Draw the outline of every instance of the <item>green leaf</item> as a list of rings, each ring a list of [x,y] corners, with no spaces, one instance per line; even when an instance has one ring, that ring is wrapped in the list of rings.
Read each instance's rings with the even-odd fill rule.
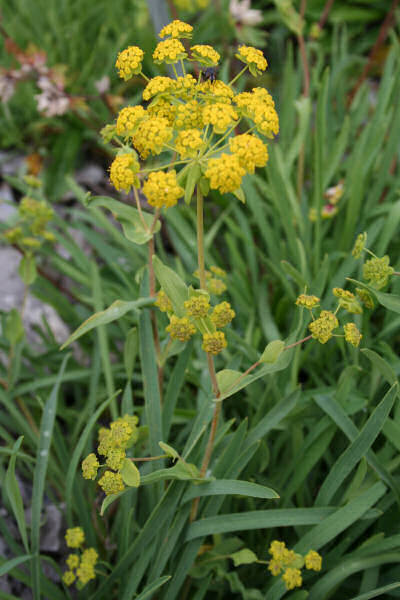
[[[245,564],[251,564],[257,561],[258,559],[255,553],[247,548],[241,550],[230,555],[230,557],[233,561],[235,567]]]
[[[195,187],[201,176],[201,169],[199,163],[193,163],[189,168],[187,173],[187,177],[185,187],[185,192],[184,199],[185,203],[189,205],[192,199],[194,193]]]
[[[5,490],[12,508],[24,546],[26,551],[29,552],[29,548],[27,536],[27,532],[24,509],[22,497],[15,475],[15,466],[17,453],[21,446],[23,440],[23,436],[20,436],[13,446],[11,455],[5,478]]]
[[[133,373],[135,363],[139,348],[138,330],[135,326],[128,331],[125,341],[123,356],[125,369],[128,380],[131,380]]]
[[[53,431],[57,409],[59,388],[62,380],[68,359],[70,355],[66,355],[61,365],[56,382],[44,406],[41,422],[36,459],[36,463],[33,480],[32,503],[31,549],[34,556],[32,567],[32,584],[34,600],[40,600],[41,594],[40,559],[39,551],[40,549],[40,526],[42,521],[41,514],[50,449],[53,435]]]
[[[177,460],[181,457],[180,456],[176,450],[171,446],[163,442],[159,442],[160,447],[164,452],[166,454],[170,457],[176,460]]]
[[[364,283],[357,280],[351,278],[347,278],[347,280],[364,288],[368,290],[376,299],[381,305],[390,310],[399,314],[400,314],[400,296],[394,294],[382,292],[377,290],[370,286]]]
[[[163,264],[161,260],[155,255],[153,257],[153,263],[155,275],[160,285],[170,300],[173,306],[174,312],[179,318],[185,316],[184,303],[188,298],[188,288],[182,279],[171,269]]]
[[[127,486],[137,488],[140,484],[140,473],[138,469],[135,464],[131,461],[125,457],[120,473],[124,482]]]
[[[165,584],[172,577],[169,575],[165,575],[152,582],[144,588],[144,589],[139,595],[135,597],[135,600],[144,600],[147,598],[151,598],[155,591]]]
[[[151,298],[142,298],[135,301],[128,301],[116,300],[111,306],[104,310],[96,313],[83,322],[67,340],[61,347],[61,351],[70,344],[78,339],[82,336],[98,326],[105,325],[120,318],[130,311],[137,311],[140,307],[149,306],[155,301]]]
[[[398,390],[398,385],[394,384],[390,389],[379,404],[375,409],[359,434],[347,449],[341,454],[339,458],[330,470],[321,487],[315,502],[315,506],[324,506],[329,505],[334,495],[344,480],[367,452],[372,445],[379,434],[386,421],[393,406]]]
[[[34,255],[24,255],[21,260],[18,268],[19,274],[23,282],[28,286],[32,284],[35,280],[37,276],[37,272]]]
[[[274,340],[267,345],[258,362],[265,363],[275,363],[283,351],[285,347],[285,343],[280,340]]]
[[[152,234],[150,231],[154,219],[153,215],[143,211],[139,212],[136,208],[123,203],[108,197],[100,196],[95,197],[89,197],[86,202],[89,207],[102,207],[111,211],[115,219],[121,223],[126,238],[131,241],[140,245],[145,243],[151,239],[154,233],[159,232],[161,225],[159,219]]]
[[[5,329],[5,335],[11,346],[15,346],[19,342],[22,340],[25,334],[23,322],[21,316],[19,312],[16,308],[11,309],[6,318]]]
[[[0,566],[0,577],[2,577],[8,573],[10,571],[19,565],[33,558],[32,557],[31,555],[24,555],[22,556],[16,557],[5,562]]]
[[[387,382],[392,386],[397,380],[396,375],[394,371],[390,365],[378,354],[370,349],[365,348],[360,351],[371,361],[371,362],[378,370]]]
[[[362,594],[352,598],[351,600],[369,600],[373,598],[375,598],[384,594],[399,587],[400,587],[400,582],[396,582],[391,584],[390,584],[373,590]]]
[[[107,495],[104,499],[100,510],[100,516],[104,516],[105,513],[108,507],[116,500],[121,496],[128,492],[128,489],[124,489],[126,490],[120,492],[116,494]]]
[[[198,497],[220,495],[241,495],[255,498],[272,499],[278,499],[279,497],[276,491],[271,488],[250,482],[237,480],[219,479],[199,486],[198,485],[190,487],[184,495],[182,501],[183,503]]]
[[[143,476],[141,480],[142,485],[153,484],[153,483],[165,480],[178,480],[187,481],[191,480],[201,482],[206,481],[200,477],[200,473],[197,467],[193,464],[187,463],[180,459],[177,464],[170,468],[157,470],[152,473]]]

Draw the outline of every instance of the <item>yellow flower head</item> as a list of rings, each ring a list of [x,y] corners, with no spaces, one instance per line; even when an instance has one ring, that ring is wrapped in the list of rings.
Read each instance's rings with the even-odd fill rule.
[[[354,258],[358,259],[361,255],[365,247],[365,246],[367,239],[367,234],[368,233],[364,232],[360,234],[357,237],[356,241],[352,250],[352,254]]]
[[[133,186],[138,186],[139,184],[136,174],[139,170],[139,165],[136,157],[132,154],[119,154],[114,160],[110,167],[110,181],[118,191],[123,191],[128,193]]]
[[[223,294],[226,291],[227,287],[225,283],[220,279],[213,277],[212,277],[207,280],[207,290],[210,294],[219,295]]]
[[[18,244],[23,236],[23,233],[22,228],[18,226],[10,229],[5,232],[4,235],[5,239],[11,244]]]
[[[175,146],[179,154],[182,159],[191,157],[192,158],[196,156],[199,149],[203,146],[203,141],[201,133],[198,129],[187,129],[181,131],[178,135],[175,141]]]
[[[282,569],[282,565],[280,561],[275,559],[271,559],[268,563],[268,569],[271,573],[274,577],[275,576],[279,575]]]
[[[227,342],[225,336],[223,332],[218,331],[214,333],[204,333],[203,338],[202,349],[206,352],[215,355],[219,354],[223,349],[227,347]]]
[[[142,66],[141,64],[144,56],[144,52],[140,48],[136,46],[131,46],[126,49],[118,54],[118,57],[115,65],[119,72],[119,76],[126,81],[130,79],[133,75],[141,72]]]
[[[98,469],[100,465],[96,456],[94,453],[91,453],[83,460],[82,465],[82,474],[85,479],[90,479],[94,480],[96,478]]]
[[[184,192],[184,189],[178,185],[175,170],[167,172],[158,171],[150,173],[148,178],[143,187],[143,192],[147,199],[149,204],[157,208],[168,208],[176,205],[179,198],[183,196]]]
[[[227,302],[222,302],[214,307],[213,311],[211,315],[211,319],[214,324],[217,328],[223,328],[231,322],[235,316],[235,312],[231,309],[231,305]]]
[[[225,270],[217,266],[213,265],[209,268],[211,272],[209,276],[210,276],[211,279],[211,274],[212,272],[214,275],[221,278],[224,279],[227,277],[227,274]]]
[[[271,138],[279,133],[279,121],[278,116],[274,107],[266,105],[262,102],[258,102],[260,103],[254,105],[253,115],[253,119],[258,131],[267,137]]]
[[[157,295],[157,299],[154,304],[163,312],[172,312],[173,309],[172,304],[166,293],[162,290],[160,290]]]
[[[208,81],[204,81],[200,84],[198,89],[202,92],[206,100],[215,101],[226,103],[231,103],[234,96],[234,93],[230,86],[226,84],[220,80],[215,80],[214,82]]]
[[[143,92],[143,99],[146,101],[150,100],[155,95],[169,92],[173,89],[174,85],[174,81],[172,78],[163,76],[157,76],[149,80]]]
[[[369,309],[374,309],[375,305],[374,301],[371,295],[367,290],[360,288],[356,288],[356,291],[357,295],[364,306]]]
[[[66,563],[67,565],[70,570],[76,569],[78,567],[80,560],[78,554],[70,554],[67,556]]]
[[[379,289],[383,288],[388,282],[389,277],[395,271],[390,265],[390,258],[386,255],[381,258],[374,257],[366,261],[363,266],[363,276],[374,288]]]
[[[233,192],[240,187],[245,171],[241,165],[239,159],[235,154],[231,155],[222,153],[220,157],[211,159],[209,160],[205,176],[209,179],[211,188],[216,189],[223,193]]]
[[[204,65],[208,67],[212,67],[217,65],[220,59],[220,55],[212,46],[206,45],[194,45],[191,49],[193,59]]]
[[[113,494],[119,493],[119,492],[124,490],[124,485],[122,477],[119,473],[114,473],[111,471],[105,471],[101,478],[99,479],[98,484],[103,490],[107,496]]]
[[[362,314],[362,307],[356,299],[355,295],[351,292],[347,290],[340,288],[333,288],[333,295],[339,299],[339,306],[351,313],[358,314]]]
[[[84,533],[82,527],[73,527],[75,528],[70,528],[66,530],[65,538],[67,546],[71,548],[78,548],[84,543],[85,539]]]
[[[175,96],[181,99],[188,99],[192,96],[193,90],[196,85],[196,81],[192,75],[188,74],[183,77],[178,77],[174,82],[174,96]]]
[[[117,135],[123,136],[127,136],[132,135],[135,128],[139,121],[145,117],[146,113],[145,109],[140,105],[136,106],[132,106],[123,108],[120,112],[117,119],[116,127],[116,131]]]
[[[325,344],[332,336],[333,330],[339,325],[338,321],[336,317],[332,312],[324,310],[325,311],[321,311],[319,318],[310,323],[308,327],[311,332],[313,338],[318,340],[321,344]]]
[[[203,124],[201,108],[199,104],[196,100],[191,100],[184,104],[180,103],[176,108],[176,119],[174,125],[176,129],[195,129],[193,128],[201,129],[203,128]]]
[[[190,38],[192,34],[193,28],[192,26],[186,23],[179,20],[174,20],[163,28],[159,33],[159,37],[162,38],[169,36],[173,38]]]
[[[75,580],[75,573],[74,575],[73,571],[66,571],[63,575],[62,579],[65,584],[65,585],[70,586]]]
[[[351,344],[355,347],[358,347],[360,342],[362,338],[362,335],[354,323],[348,323],[344,325],[345,339],[345,340]]]
[[[182,342],[188,341],[197,330],[187,317],[180,318],[175,315],[173,315],[170,320],[170,324],[165,329],[169,332],[172,339],[176,339]]]
[[[177,107],[169,102],[171,101],[161,97],[156,100],[158,101],[153,103],[148,107],[147,112],[149,116],[167,119],[170,126],[172,126],[176,117]]]
[[[106,456],[113,446],[113,443],[111,431],[108,429],[103,427],[99,429],[98,438],[99,442],[98,449],[98,453],[101,455]]]
[[[96,550],[93,548],[88,548],[83,551],[81,558],[81,564],[91,565],[94,566],[97,562],[98,558],[98,554]]]
[[[302,578],[300,569],[292,568],[287,568],[282,576],[284,582],[287,590],[291,590],[297,587],[301,587],[302,583]]]
[[[312,295],[300,294],[296,300],[296,305],[299,306],[303,306],[307,308],[307,309],[311,309],[319,305],[320,299],[317,297]]]
[[[268,552],[275,559],[279,561],[282,561],[286,555],[287,551],[286,545],[285,542],[277,541],[279,540],[275,540],[271,542]]]
[[[245,168],[247,172],[254,173],[256,167],[264,167],[268,160],[268,153],[266,145],[257,136],[249,134],[242,134],[229,139],[229,145],[231,152],[238,156],[241,166]]]
[[[320,571],[322,567],[322,558],[319,553],[313,550],[310,550],[304,557],[306,569],[318,571]]]
[[[77,576],[79,581],[82,585],[86,585],[90,580],[95,579],[96,576],[94,568],[92,565],[85,563],[81,564],[77,570]]]
[[[124,460],[126,456],[126,454],[124,450],[120,448],[113,448],[108,452],[106,462],[107,466],[113,470],[118,471],[122,466]]]
[[[187,314],[191,317],[197,318],[201,318],[206,317],[210,309],[209,299],[205,296],[200,295],[198,296],[193,296],[188,300],[184,302],[184,306]]]
[[[202,111],[202,117],[204,124],[211,124],[215,133],[222,134],[237,121],[238,115],[234,108],[230,105],[225,103],[217,102],[217,103],[205,106]]]
[[[179,60],[187,57],[183,44],[177,39],[172,38],[158,43],[153,53],[153,59],[156,64],[160,64],[164,62],[171,64],[178,62]]]
[[[133,424],[128,422],[127,418],[119,418],[110,424],[111,439],[112,447],[115,448],[126,448],[127,444],[131,441],[132,435],[134,432],[134,428]]]
[[[267,69],[268,64],[261,50],[255,48],[250,46],[244,46],[239,47],[236,57],[243,62],[248,65],[253,75],[259,75]]]
[[[162,152],[165,145],[172,137],[172,131],[168,119],[156,117],[151,117],[144,121],[132,137],[132,141],[134,145],[139,152],[142,158],[146,158],[150,153],[154,155],[160,154]]]

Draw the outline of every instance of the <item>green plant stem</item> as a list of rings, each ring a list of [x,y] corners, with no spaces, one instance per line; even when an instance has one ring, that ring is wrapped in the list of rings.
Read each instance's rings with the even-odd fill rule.
[[[310,91],[310,74],[305,43],[302,31],[297,37],[299,46],[300,56],[302,64],[304,77],[303,84],[303,96],[308,98]],[[305,148],[304,143],[303,143],[300,149],[297,168],[297,189],[298,201],[300,204],[302,197],[302,193],[304,181]],[[301,4],[300,15],[303,21],[306,8],[306,0],[302,0]]]
[[[154,230],[161,211],[157,210],[150,230],[149,231],[152,235],[148,243],[148,256],[149,278],[149,289],[150,297],[156,297],[155,286],[155,275],[153,263],[153,256],[155,255]],[[161,403],[162,401],[163,373],[163,367],[160,365],[161,349],[157,324],[156,315],[155,311],[151,309],[151,316],[153,336],[157,359],[158,381],[159,385],[160,397]]]
[[[161,459],[166,458],[169,456],[166,454],[165,454],[153,457],[131,458],[128,459],[134,462],[142,462],[158,460]]]
[[[248,67],[248,65],[247,65],[230,81],[231,82],[227,85],[232,86],[235,81],[245,72]]]

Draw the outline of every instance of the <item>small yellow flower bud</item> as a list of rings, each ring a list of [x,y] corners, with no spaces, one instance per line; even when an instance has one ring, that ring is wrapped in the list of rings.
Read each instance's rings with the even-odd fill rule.
[[[163,312],[172,312],[173,309],[171,301],[163,290],[160,290],[157,295],[157,299],[154,304]]]
[[[94,453],[91,453],[83,460],[82,465],[82,474],[85,479],[90,479],[94,480],[96,478],[98,469],[100,465],[96,456]]]
[[[358,347],[360,342],[362,338],[362,335],[354,323],[348,323],[344,325],[345,339],[345,340],[351,344],[355,347]]]
[[[204,334],[203,338],[202,349],[206,352],[215,355],[219,354],[223,349],[227,347],[227,342],[225,336],[223,332],[218,331],[214,333],[208,333]]]
[[[367,239],[367,234],[368,233],[364,232],[360,234],[357,237],[356,241],[352,250],[352,254],[354,258],[358,259],[361,255],[365,247],[365,246]]]
[[[300,570],[295,568],[287,568],[282,576],[284,582],[287,590],[291,590],[297,587],[301,587],[302,583],[302,578]]]
[[[80,560],[79,556],[76,554],[70,554],[67,556],[66,563],[67,565],[70,570],[76,569],[78,567]]]
[[[98,482],[99,485],[103,490],[107,496],[113,494],[119,493],[119,492],[124,490],[124,485],[122,477],[119,473],[114,473],[110,471],[105,471],[103,475]]]
[[[71,571],[66,571],[63,575],[62,579],[65,584],[65,585],[70,586],[75,580],[75,574]]]
[[[184,302],[184,306],[189,317],[200,318],[206,317],[210,309],[209,299],[205,296],[193,296],[188,300]]]
[[[170,333],[172,339],[176,339],[182,342],[188,341],[197,330],[187,317],[180,318],[175,315],[171,315],[170,324],[166,327],[166,331]]]
[[[319,298],[313,295],[300,294],[296,300],[296,305],[299,306],[303,306],[307,308],[307,309],[311,309],[319,305],[320,300]]]
[[[74,528],[70,528],[66,530],[65,538],[67,546],[71,548],[78,548],[84,543],[85,539],[84,533],[82,527],[76,527]]]
[[[319,553],[313,550],[310,550],[306,555],[304,558],[305,562],[305,568],[311,570],[320,571],[322,567],[322,558]]]
[[[223,328],[231,322],[235,316],[235,312],[231,309],[231,305],[227,302],[222,302],[214,307],[211,317],[212,321],[217,328]]]

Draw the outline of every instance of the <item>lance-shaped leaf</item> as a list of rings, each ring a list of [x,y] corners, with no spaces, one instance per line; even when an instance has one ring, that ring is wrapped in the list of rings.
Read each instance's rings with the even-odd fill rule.
[[[155,275],[160,285],[170,300],[173,306],[174,312],[178,317],[184,316],[185,312],[184,307],[184,303],[188,298],[188,288],[182,279],[171,269],[163,264],[161,260],[157,256],[153,256],[153,263]]]

